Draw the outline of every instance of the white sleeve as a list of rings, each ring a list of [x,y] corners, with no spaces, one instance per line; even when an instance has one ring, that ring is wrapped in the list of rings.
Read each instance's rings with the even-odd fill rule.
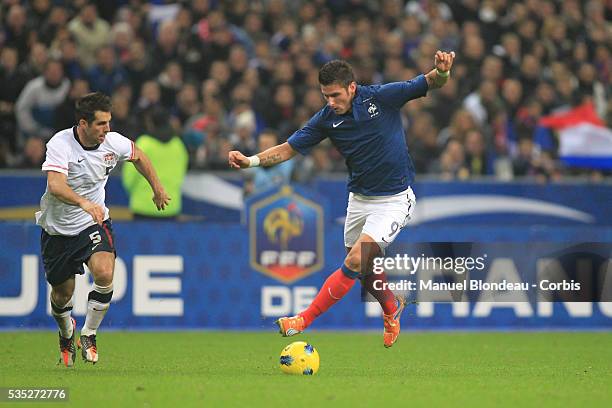
[[[42,166],[42,171],[54,171],[62,173],[68,176],[69,153],[68,148],[61,145],[58,140],[54,140],[53,137],[47,144],[46,159]]]
[[[135,153],[135,149],[134,142],[119,133],[115,132],[109,132],[107,136],[113,150],[118,156],[118,161],[129,161],[133,160]]]

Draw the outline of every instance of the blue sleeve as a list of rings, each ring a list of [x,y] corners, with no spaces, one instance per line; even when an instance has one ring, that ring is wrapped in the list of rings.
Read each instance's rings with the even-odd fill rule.
[[[376,96],[378,100],[385,104],[399,109],[403,105],[410,100],[425,96],[428,90],[428,85],[425,76],[422,74],[412,79],[407,81],[387,83],[376,88]]]
[[[305,126],[298,130],[289,137],[287,141],[292,148],[300,154],[305,155],[316,145],[326,138],[326,135],[321,130],[318,125],[320,113],[318,113],[309,120]]]

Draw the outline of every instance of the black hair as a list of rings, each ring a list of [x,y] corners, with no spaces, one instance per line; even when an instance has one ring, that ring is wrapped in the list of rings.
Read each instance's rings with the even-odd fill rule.
[[[111,112],[112,106],[110,97],[100,92],[94,92],[85,95],[77,100],[75,108],[75,114],[77,123],[83,118],[87,123],[91,123],[95,120],[95,111]]]
[[[319,83],[324,86],[336,83],[346,88],[353,82],[355,81],[352,67],[348,62],[341,60],[332,60],[323,65],[323,66],[319,71]]]

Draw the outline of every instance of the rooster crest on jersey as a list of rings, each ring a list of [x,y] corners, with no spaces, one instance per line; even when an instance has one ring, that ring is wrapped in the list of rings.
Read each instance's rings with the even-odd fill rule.
[[[259,199],[255,198],[249,209],[250,262],[253,269],[285,283],[293,282],[319,270],[323,263],[323,211],[321,206],[314,201],[294,192],[290,187],[284,186],[274,192],[265,195]]]
[[[368,109],[367,109],[371,119],[379,115],[380,112],[375,104],[371,102],[369,105]]]

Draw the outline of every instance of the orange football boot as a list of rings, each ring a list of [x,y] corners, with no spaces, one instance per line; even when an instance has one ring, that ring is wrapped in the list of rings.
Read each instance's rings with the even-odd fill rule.
[[[384,346],[387,348],[391,347],[396,341],[399,336],[400,330],[400,318],[401,314],[405,308],[406,302],[404,298],[400,296],[396,296],[397,308],[396,312],[389,315],[383,314],[384,324],[384,333],[383,337],[384,341]]]
[[[299,315],[289,317],[283,317],[279,319],[275,322],[279,327],[279,331],[283,337],[288,337],[296,335],[303,332],[305,329],[305,325],[304,318]]]

